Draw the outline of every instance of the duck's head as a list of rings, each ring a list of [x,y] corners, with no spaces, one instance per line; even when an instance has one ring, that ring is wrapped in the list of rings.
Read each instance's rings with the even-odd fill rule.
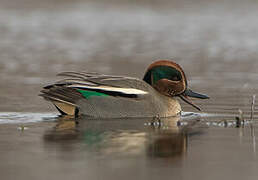
[[[198,98],[203,99],[208,99],[209,97],[205,95],[193,92],[193,91],[188,88],[187,84],[187,80],[184,72],[180,66],[174,62],[173,61],[165,60],[158,60],[150,65],[147,70],[144,76],[143,80],[149,84],[162,94],[170,97],[179,96],[182,100],[191,105],[199,110],[201,109],[193,103],[188,97]]]

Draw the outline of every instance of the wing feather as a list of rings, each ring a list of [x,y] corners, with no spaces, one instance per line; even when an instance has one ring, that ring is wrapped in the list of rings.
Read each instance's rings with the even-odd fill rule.
[[[60,101],[61,102],[66,102],[74,105],[77,101],[81,99],[86,99],[83,95],[80,90],[102,93],[110,96],[128,98],[137,98],[140,96],[148,95],[149,85],[140,79],[128,77],[108,75],[101,74],[93,72],[87,73],[89,72],[62,72],[57,75],[60,76],[67,77],[64,79],[62,79],[53,84],[43,87],[45,88],[41,91],[41,95],[48,100]]]
[[[147,94],[147,92],[142,90],[131,88],[122,88],[107,86],[96,86],[98,87],[94,86],[94,87],[81,84],[71,84],[73,85],[68,85],[67,87],[83,89],[91,90],[95,91],[93,90],[99,90],[113,92],[117,92],[125,94],[129,94],[142,95]]]

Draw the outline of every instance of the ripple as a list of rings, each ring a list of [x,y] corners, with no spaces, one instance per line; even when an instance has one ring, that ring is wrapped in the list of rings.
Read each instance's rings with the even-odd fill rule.
[[[9,124],[26,123],[31,123],[45,121],[54,121],[59,116],[55,113],[39,113],[21,112],[1,112],[0,115],[0,124]]]

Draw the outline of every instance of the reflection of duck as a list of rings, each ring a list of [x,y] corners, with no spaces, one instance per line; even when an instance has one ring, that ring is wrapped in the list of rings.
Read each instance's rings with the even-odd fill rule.
[[[177,64],[171,61],[165,60],[159,60],[149,66],[142,80],[135,78],[119,76],[113,76],[94,73],[65,72],[58,75],[67,77],[69,78],[56,82],[55,84],[47,86],[41,91],[44,98],[51,101],[62,114],[71,115],[84,114],[92,117],[109,118],[136,117],[152,117],[157,116],[164,117],[175,116],[181,112],[181,108],[179,102],[173,97],[178,96],[186,102],[192,105],[198,109],[187,97],[192,97],[204,99],[208,98],[207,96],[196,93],[188,89],[186,77],[181,67]]]
[[[70,141],[75,142],[74,149],[78,148],[78,144],[85,146],[84,150],[98,153],[102,155],[131,156],[144,156],[146,155],[152,157],[172,157],[181,156],[186,152],[187,142],[186,133],[178,128],[176,124],[179,118],[175,116],[175,118],[160,120],[160,126],[147,125],[154,120],[145,119],[141,119],[126,121],[126,126],[124,126],[124,119],[114,120],[105,120],[101,121],[97,120],[80,119],[77,125],[73,119],[68,120],[60,118],[57,125],[51,131],[47,131],[44,138],[46,143],[51,142],[59,143],[65,152],[68,145],[71,152],[73,145]],[[142,123],[139,127],[139,122],[145,121],[145,125]]]
[[[183,132],[179,133],[165,133],[161,132],[157,135],[152,136],[150,140],[149,141],[148,147],[146,148],[148,156],[153,157],[175,157],[183,155],[186,151],[187,147],[187,135],[184,133]]]
[[[75,140],[79,138],[79,134],[77,130],[76,129],[76,123],[75,119],[68,116],[57,117],[57,123],[53,129],[47,130],[44,136],[45,141],[50,142],[61,142],[69,140]]]

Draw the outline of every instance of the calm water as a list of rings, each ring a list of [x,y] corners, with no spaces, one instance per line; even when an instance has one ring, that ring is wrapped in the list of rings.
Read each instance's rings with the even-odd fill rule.
[[[114,0],[110,1],[55,1],[24,0],[10,1],[0,0],[0,167],[1,179],[123,179],[159,179],[163,178],[184,179],[258,179],[257,144],[257,108],[255,108],[253,125],[246,121],[244,127],[236,128],[235,119],[241,109],[245,119],[249,121],[252,95],[258,93],[258,52],[258,26],[257,21],[258,3],[254,1],[222,0],[209,2],[200,0],[191,2],[174,0],[132,2]],[[43,86],[56,80],[55,74],[61,71],[95,71],[103,73],[142,77],[148,65],[153,61],[162,58],[173,59],[182,66],[185,71],[192,89],[209,95],[212,99],[195,102],[203,108],[202,114],[195,113],[193,108],[182,102],[182,107],[185,112],[180,119],[163,119],[160,124],[154,119],[126,119],[92,120],[83,118],[75,119],[59,117],[52,105],[37,96]]]

